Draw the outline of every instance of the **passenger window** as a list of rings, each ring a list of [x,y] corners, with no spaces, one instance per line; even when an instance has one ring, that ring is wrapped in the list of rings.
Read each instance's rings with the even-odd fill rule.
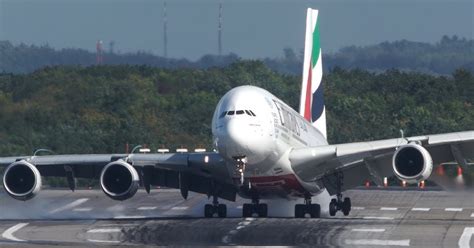
[[[254,112],[251,110],[248,111],[254,116],[256,116]]]
[[[234,111],[228,111],[228,113],[226,114],[230,115],[234,115]]]
[[[235,114],[239,115],[244,114],[244,111],[243,110],[239,110],[235,112],[237,113]]]
[[[227,113],[227,111],[224,111],[220,116],[219,118],[223,118]]]

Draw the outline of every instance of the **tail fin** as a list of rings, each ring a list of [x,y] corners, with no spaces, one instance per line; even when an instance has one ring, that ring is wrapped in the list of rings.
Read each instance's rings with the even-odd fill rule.
[[[327,138],[325,105],[324,102],[323,86],[321,82],[322,78],[322,64],[320,42],[320,38],[318,16],[318,10],[308,8],[307,12],[306,29],[305,41],[304,60],[303,68],[302,87],[300,102],[300,114],[307,120]]]

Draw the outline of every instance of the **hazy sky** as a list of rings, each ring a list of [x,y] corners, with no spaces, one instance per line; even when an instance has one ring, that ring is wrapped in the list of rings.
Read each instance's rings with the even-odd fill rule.
[[[363,45],[403,39],[418,41],[434,42],[439,40],[443,34],[456,35],[472,39],[474,30],[474,0],[321,0],[315,1],[289,0],[167,0],[168,28],[168,57],[197,59],[204,54],[217,53],[217,26],[219,1],[223,3],[223,53],[233,52],[245,58],[273,57],[281,56],[284,46],[299,50],[303,47],[305,15],[307,7],[318,8],[320,13],[322,48],[326,51],[334,51],[346,45]],[[111,39],[115,41],[115,50],[126,52],[141,50],[163,55],[163,0],[0,0],[0,40],[9,40],[15,43],[48,44],[55,48],[73,47],[94,50],[97,39],[103,40],[106,50]]]

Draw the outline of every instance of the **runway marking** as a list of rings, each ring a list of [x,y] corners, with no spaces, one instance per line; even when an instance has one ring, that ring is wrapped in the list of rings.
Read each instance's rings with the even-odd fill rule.
[[[242,206],[237,206],[236,208],[238,209],[242,209],[244,207]]]
[[[139,207],[136,209],[141,210],[154,210],[158,207],[155,206],[151,207],[143,206],[145,207]]]
[[[130,216],[121,215],[113,217],[115,219],[142,219],[147,217],[145,216]]]
[[[463,232],[459,240],[458,244],[460,248],[469,248],[470,246],[470,242],[471,238],[474,233],[474,227],[466,227]]]
[[[472,213],[470,217],[474,218],[474,213]]]
[[[80,212],[85,212],[90,211],[93,209],[91,208],[77,208],[73,209],[73,211]]]
[[[101,243],[119,243],[122,241],[112,240],[100,240],[92,239],[88,239],[86,240],[90,242]]]
[[[361,228],[359,229],[353,229],[350,231],[357,232],[385,232],[385,229],[367,229]]]
[[[430,208],[412,208],[412,211],[424,211],[427,212],[425,211],[430,211]]]
[[[363,210],[366,208],[364,207],[351,207],[352,210]]]
[[[231,237],[238,233],[238,231],[242,229],[247,227],[255,218],[245,218],[245,221],[243,221],[239,222],[236,228],[230,231],[222,238],[222,242],[227,245],[236,245],[232,243],[231,242]]]
[[[387,246],[410,246],[410,240],[388,240],[368,239],[352,240],[348,239],[350,240],[345,240],[345,244],[350,245],[368,245]]]
[[[20,242],[24,242],[26,240],[19,239],[12,235],[14,234],[14,233],[24,227],[30,223],[18,223],[18,224],[9,228],[2,233],[2,237],[8,240]]]
[[[63,206],[63,207],[58,208],[51,211],[48,213],[52,214],[63,211],[69,209],[74,208],[84,203],[90,199],[87,198],[81,198]]]
[[[87,231],[87,233],[108,233],[121,232],[121,229],[119,228],[110,228],[106,229],[92,229]]]
[[[397,211],[398,209],[399,208],[389,207],[381,207],[380,210],[385,211]]]
[[[445,211],[452,212],[460,212],[464,210],[461,208],[445,208]]]
[[[384,216],[382,217],[370,216],[366,216],[362,218],[365,219],[371,219],[386,220],[391,220],[395,219],[392,217],[388,217]]]
[[[171,208],[171,210],[185,210],[189,208],[190,207],[182,206],[179,206]]]

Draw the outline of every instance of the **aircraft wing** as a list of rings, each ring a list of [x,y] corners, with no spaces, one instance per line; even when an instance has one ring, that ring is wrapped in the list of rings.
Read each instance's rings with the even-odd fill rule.
[[[330,194],[335,194],[337,190],[335,181],[338,174],[342,176],[343,181],[342,190],[346,190],[358,186],[362,185],[364,181],[369,180],[373,181],[381,185],[384,177],[389,177],[395,174],[392,165],[392,161],[394,154],[399,147],[412,143],[416,143],[424,148],[428,151],[432,158],[434,167],[446,162],[456,161],[461,167],[467,167],[467,159],[474,159],[474,131],[469,131],[465,132],[461,132],[393,139],[332,145],[294,149],[290,154],[289,158],[296,174],[303,180],[309,182],[321,182]],[[433,175],[429,178],[436,181],[436,175]]]
[[[0,158],[0,168],[5,167],[17,161],[24,160],[36,167],[42,176],[64,177],[70,179],[78,178],[99,179],[102,171],[105,166],[112,162],[120,160],[125,160],[136,170],[140,180],[140,185],[149,191],[152,186],[159,186],[182,189],[182,194],[187,196],[187,190],[210,195],[216,194],[220,198],[234,201],[235,199],[237,190],[232,182],[232,178],[230,173],[225,165],[224,159],[217,153],[166,153],[164,154],[95,154],[73,155],[51,155],[28,157],[8,157]],[[71,189],[75,188],[74,180],[69,180]]]

